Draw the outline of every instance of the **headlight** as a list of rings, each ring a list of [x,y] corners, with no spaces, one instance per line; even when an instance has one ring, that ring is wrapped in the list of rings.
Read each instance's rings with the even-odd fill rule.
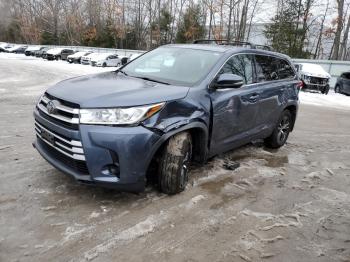
[[[166,103],[160,103],[151,105],[135,107],[125,108],[87,109],[80,109],[80,123],[85,124],[90,124],[113,125],[129,125],[138,123],[150,117],[161,110]]]
[[[305,75],[303,75],[303,79],[306,81],[310,81],[311,80],[311,76]]]

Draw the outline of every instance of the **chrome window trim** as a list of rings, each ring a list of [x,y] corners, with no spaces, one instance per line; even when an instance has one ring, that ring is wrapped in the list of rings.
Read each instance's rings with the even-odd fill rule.
[[[212,78],[207,86],[208,89],[211,89],[210,86],[213,81],[224,66],[228,61],[229,60],[235,56],[240,55],[258,55],[274,57],[285,61],[290,65],[293,70],[294,74],[294,77],[292,78],[282,79],[274,80],[270,80],[262,82],[259,82],[248,84],[243,85],[242,88],[248,87],[259,84],[276,83],[283,81],[288,81],[297,80],[297,74],[294,68],[288,60],[289,59],[279,57],[278,55],[267,54],[263,54],[251,52],[239,52],[241,53],[236,53],[227,58],[224,62],[219,69]],[[232,88],[224,88],[226,89],[221,89],[222,91],[225,90],[232,90]],[[256,62],[254,60],[254,67]],[[255,70],[256,72],[256,68],[254,68],[254,72]]]

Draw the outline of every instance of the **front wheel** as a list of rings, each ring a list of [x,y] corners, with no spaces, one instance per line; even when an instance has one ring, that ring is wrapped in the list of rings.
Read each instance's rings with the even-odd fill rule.
[[[102,67],[106,67],[107,65],[108,64],[104,63],[103,62]]]
[[[291,130],[292,122],[292,116],[289,110],[285,110],[280,117],[278,121],[278,123],[270,137],[266,138],[264,142],[267,147],[274,148],[279,148],[285,144]]]
[[[192,155],[192,142],[191,135],[187,132],[183,132],[178,134],[177,134],[170,138],[165,147],[163,156],[161,158],[159,168],[159,182],[160,188],[162,192],[170,195],[178,193],[183,191],[187,185],[188,179],[188,168],[191,161]]]
[[[320,92],[323,94],[327,95],[329,91],[330,87],[329,85],[326,85],[322,91]]]

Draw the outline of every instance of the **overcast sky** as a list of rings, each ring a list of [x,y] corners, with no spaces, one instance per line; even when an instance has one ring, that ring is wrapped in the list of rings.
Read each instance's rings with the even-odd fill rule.
[[[272,17],[275,15],[277,6],[277,0],[260,0],[259,3],[260,3],[254,19],[255,23],[261,23],[270,22]],[[316,0],[315,3],[312,8],[312,13],[313,17],[319,16],[324,14],[325,7],[326,9],[327,0]],[[337,14],[336,5],[336,1],[334,0],[329,0],[329,9],[327,17],[327,23],[329,23],[334,19],[336,18],[336,12]],[[350,3],[350,0],[346,0],[347,4],[348,7]],[[349,10],[350,12],[350,7]]]

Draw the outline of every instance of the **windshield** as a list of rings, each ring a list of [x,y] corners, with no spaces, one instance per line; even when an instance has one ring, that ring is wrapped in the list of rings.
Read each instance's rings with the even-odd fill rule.
[[[147,53],[126,65],[122,70],[129,76],[143,78],[147,78],[175,85],[193,86],[205,77],[218,60],[220,57],[220,53],[211,51],[172,47],[161,47]]]

